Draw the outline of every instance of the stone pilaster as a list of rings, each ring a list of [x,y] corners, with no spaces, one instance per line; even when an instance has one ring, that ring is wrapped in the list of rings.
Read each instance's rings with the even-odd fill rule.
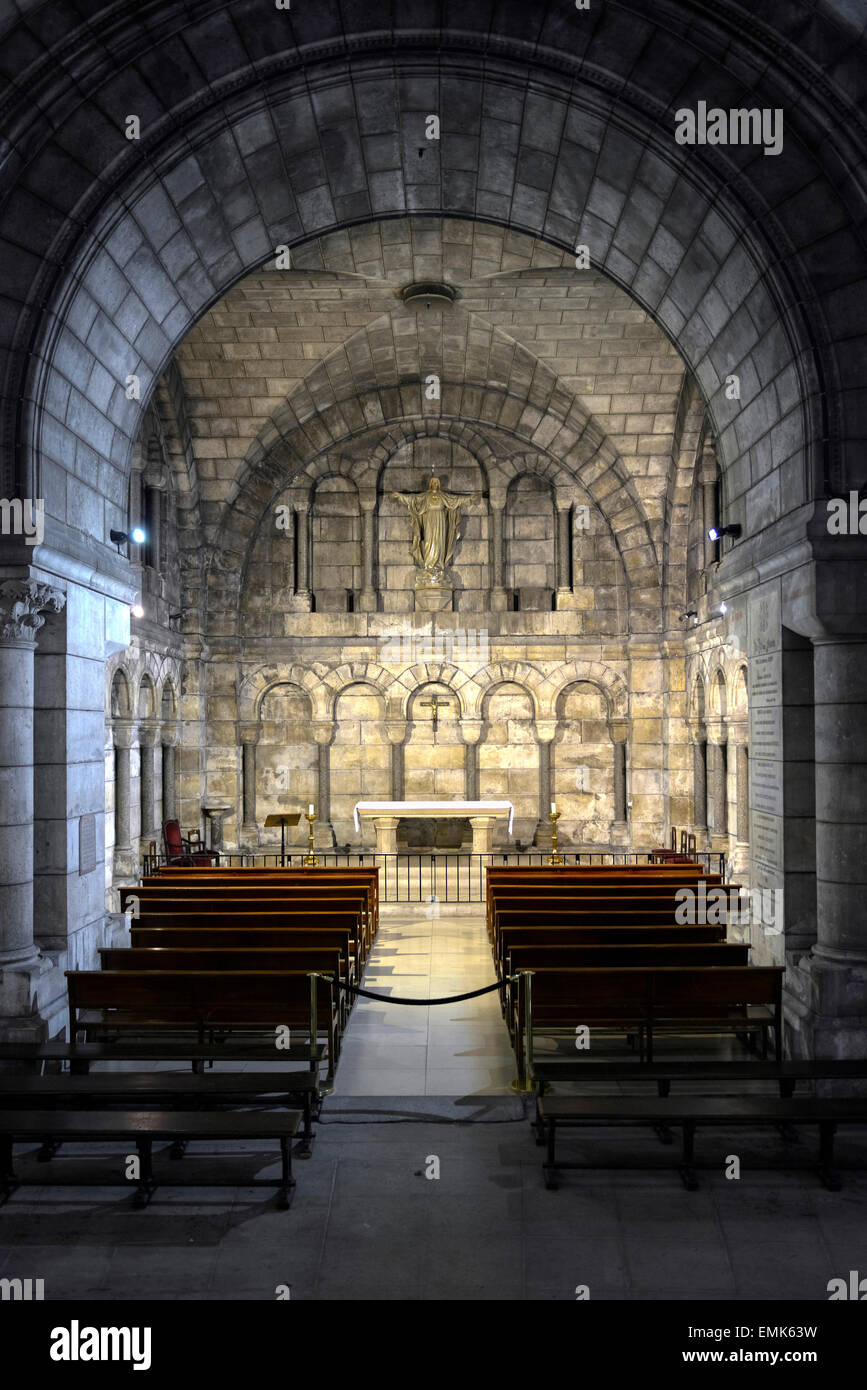
[[[260,733],[259,724],[240,725],[239,733],[242,753],[242,822],[239,833],[242,847],[249,848],[257,846],[259,842],[259,834],[256,809],[257,785],[257,745]]]
[[[114,875],[117,880],[135,874],[136,858],[131,843],[131,759],[130,755],[133,733],[132,721],[115,719],[112,727],[115,769],[115,818]]]
[[[404,799],[404,750],[407,728],[406,723],[402,721],[390,720],[386,722],[386,732],[390,747],[390,772],[391,800],[400,801]]]
[[[34,838],[34,657],[37,635],[48,611],[60,612],[65,603],[65,595],[54,587],[28,578],[0,582],[0,968],[26,968],[37,963],[39,953],[34,941],[33,892]]]
[[[557,525],[556,547],[557,603],[558,608],[565,606],[562,601],[572,596],[571,568],[572,556],[571,497],[558,491],[555,498]]]
[[[176,748],[179,738],[178,728],[174,725],[164,725],[161,731],[162,769],[162,821],[177,819],[176,799]]]
[[[314,827],[314,840],[316,848],[331,849],[335,843],[334,831],[331,822],[330,797],[330,754],[334,731],[333,720],[316,720],[312,726],[313,737],[318,746],[318,795],[316,808],[317,820]]]
[[[549,848],[552,838],[552,824],[550,820],[550,805],[552,800],[551,745],[556,734],[557,720],[537,720],[536,728],[539,750],[539,814],[533,843],[540,847]]]
[[[508,605],[507,595],[503,585],[504,563],[504,536],[505,496],[492,492],[489,501],[490,511],[490,606],[492,611],[506,612]]]

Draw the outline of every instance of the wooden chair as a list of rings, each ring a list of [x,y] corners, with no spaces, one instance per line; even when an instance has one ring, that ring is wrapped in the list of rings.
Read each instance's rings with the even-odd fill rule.
[[[217,851],[209,851],[202,846],[199,831],[191,831],[188,837],[183,837],[178,820],[167,820],[163,823],[162,832],[164,849],[167,864],[190,866],[219,864],[219,855]]]

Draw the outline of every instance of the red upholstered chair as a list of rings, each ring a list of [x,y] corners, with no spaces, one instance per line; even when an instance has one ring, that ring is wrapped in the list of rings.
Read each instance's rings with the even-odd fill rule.
[[[177,820],[168,820],[163,823],[163,842],[167,864],[185,867],[204,865],[219,864],[219,855],[217,851],[211,851],[198,846],[194,848],[190,840],[183,837]]]

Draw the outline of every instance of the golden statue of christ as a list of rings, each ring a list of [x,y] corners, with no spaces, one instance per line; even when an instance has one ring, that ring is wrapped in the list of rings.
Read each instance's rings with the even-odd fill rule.
[[[391,493],[393,497],[407,504],[413,528],[412,554],[416,567],[416,587],[447,585],[447,571],[460,536],[459,527],[462,505],[481,499],[477,495],[459,496],[443,492],[438,477],[432,477],[426,492],[418,494]]]

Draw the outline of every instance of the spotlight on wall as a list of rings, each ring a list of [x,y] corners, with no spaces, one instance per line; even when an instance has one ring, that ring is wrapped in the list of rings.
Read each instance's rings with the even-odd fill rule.
[[[139,601],[131,606],[131,614],[134,618],[139,619],[143,618],[145,610]]]
[[[734,539],[739,538],[742,533],[742,529],[741,525],[737,523],[724,526],[709,528],[707,533],[708,539],[712,542],[716,542],[725,536],[730,536]]]
[[[131,540],[136,544],[143,544],[146,539],[146,532],[142,527],[136,526],[129,533],[124,531],[114,529],[110,529],[110,539],[112,543],[116,545],[119,553],[121,545],[125,544]]]
[[[728,610],[728,606],[724,601],[719,604],[718,610],[719,616],[725,616]]]
[[[697,610],[688,610],[680,615],[680,621],[686,621],[691,619],[696,624],[698,620],[698,614]]]

